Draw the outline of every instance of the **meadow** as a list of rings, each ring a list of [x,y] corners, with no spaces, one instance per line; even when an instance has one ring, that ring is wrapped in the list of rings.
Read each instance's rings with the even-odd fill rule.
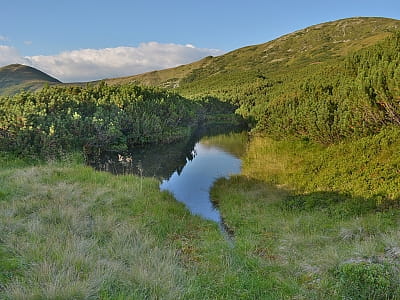
[[[242,175],[218,181],[212,192],[213,199],[218,205],[227,225],[235,234],[235,246],[242,255],[254,261],[254,265],[276,275],[280,280],[292,289],[284,290],[282,299],[294,297],[298,299],[399,299],[399,220],[398,216],[399,200],[398,182],[399,162],[398,151],[400,147],[397,128],[388,128],[375,137],[345,142],[328,147],[300,140],[280,141],[260,136],[252,138],[245,156]]]
[[[242,155],[244,163],[242,175],[219,180],[214,187],[211,194],[233,236],[229,241],[221,233],[217,224],[192,215],[168,193],[159,191],[158,180],[131,175],[115,175],[97,171],[83,165],[82,154],[75,154],[54,162],[28,161],[3,153],[1,157],[0,187],[1,223],[0,297],[6,299],[321,299],[396,299],[400,296],[399,269],[398,259],[400,255],[397,181],[371,182],[369,172],[373,172],[377,178],[396,178],[399,163],[392,155],[399,149],[398,128],[389,128],[373,140],[367,138],[351,144],[352,152],[345,143],[328,147],[302,141],[278,141],[262,136],[251,137],[247,151],[232,149]],[[354,158],[362,148],[365,157]],[[218,142],[229,146],[229,138]],[[333,183],[344,176],[342,182]]]

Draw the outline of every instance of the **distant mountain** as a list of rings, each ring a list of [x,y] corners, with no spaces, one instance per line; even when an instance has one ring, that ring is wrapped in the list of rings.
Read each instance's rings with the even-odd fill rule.
[[[32,91],[42,87],[46,84],[51,84],[62,83],[56,79],[41,71],[29,66],[18,64],[13,64],[0,68],[0,94],[6,95],[10,95],[24,90],[28,91]]]
[[[364,17],[357,17],[319,24],[283,36],[267,43],[241,48],[217,57],[208,57],[194,63],[159,71],[150,72],[134,76],[105,80],[111,84],[133,82],[148,85],[156,85],[166,87],[181,87],[195,91],[199,85],[206,86],[209,92],[215,89],[220,89],[227,85],[232,86],[232,81],[236,82],[233,87],[246,81],[265,76],[269,77],[273,74],[297,70],[309,65],[337,59],[357,50],[373,45],[382,40],[393,32],[400,29],[400,21],[396,19]]]

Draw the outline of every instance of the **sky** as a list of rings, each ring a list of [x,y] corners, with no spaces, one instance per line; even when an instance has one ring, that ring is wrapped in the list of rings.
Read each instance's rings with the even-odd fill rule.
[[[263,0],[130,0],[0,0],[0,67],[13,63],[21,63],[35,67],[51,75],[64,82],[86,81],[130,75],[177,66],[195,61],[209,55],[217,56],[241,47],[267,42],[285,34],[316,24],[355,16],[374,16],[400,19],[400,0],[281,0],[275,1]]]

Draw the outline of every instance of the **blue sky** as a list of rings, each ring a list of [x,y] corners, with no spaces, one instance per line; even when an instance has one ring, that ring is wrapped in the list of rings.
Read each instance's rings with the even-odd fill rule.
[[[0,66],[13,61],[38,66],[66,81],[98,79],[106,77],[131,74],[146,71],[146,61],[160,60],[149,65],[148,70],[172,66],[198,59],[209,54],[216,55],[244,46],[266,42],[287,33],[315,24],[353,16],[379,16],[400,19],[400,0],[343,0],[329,1],[315,0],[281,1],[237,0],[185,0],[154,1],[102,0],[12,0],[0,2]],[[129,57],[132,63],[121,73],[115,68],[108,66],[98,70],[88,62],[89,56],[93,63],[97,59],[104,60],[112,51],[113,59],[117,59],[116,52],[120,53],[122,59]],[[69,63],[78,63],[80,53],[85,59],[87,68],[93,67],[93,72],[81,78],[66,70],[56,69],[55,65],[68,64],[64,61],[69,58]],[[137,62],[142,68],[136,68],[132,56],[136,55],[142,57]],[[160,59],[162,55],[166,55],[164,61]],[[92,50],[82,53],[81,49]],[[59,54],[64,54],[64,59]]]

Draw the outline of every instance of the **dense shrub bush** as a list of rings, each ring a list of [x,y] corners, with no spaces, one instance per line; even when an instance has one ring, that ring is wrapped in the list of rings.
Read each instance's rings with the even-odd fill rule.
[[[61,153],[72,150],[85,148],[89,153],[108,151],[122,152],[135,145],[139,144],[159,142],[169,142],[187,135],[198,120],[198,114],[201,110],[201,104],[184,98],[174,93],[152,88],[145,88],[133,85],[117,86],[108,86],[103,83],[95,86],[79,87],[57,87],[47,88],[32,94],[22,93],[13,97],[6,97],[0,98],[0,149],[23,154],[33,154],[45,157],[57,156]]]
[[[364,261],[352,262],[346,263],[340,266],[337,271],[338,281],[338,291],[344,299],[367,299],[371,300],[376,299],[398,299],[399,293],[399,272],[392,266],[386,263],[376,263]]]

